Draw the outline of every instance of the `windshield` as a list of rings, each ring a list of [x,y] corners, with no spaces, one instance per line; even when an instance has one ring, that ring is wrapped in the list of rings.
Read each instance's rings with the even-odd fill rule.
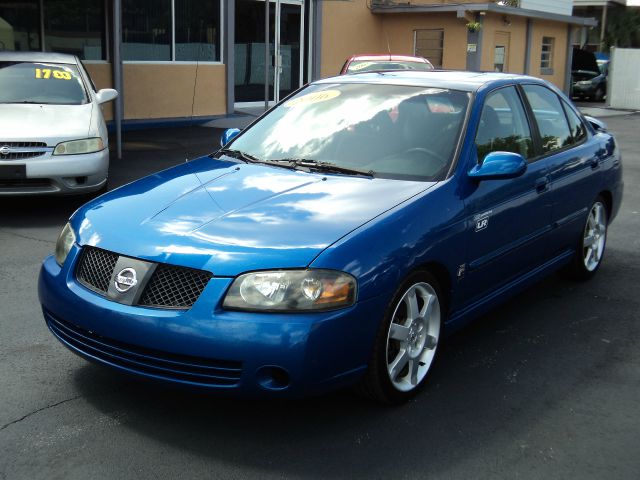
[[[383,61],[385,60],[377,61],[361,61],[355,60],[350,63],[347,70],[347,73],[358,73],[374,71],[408,70],[413,70],[426,71],[433,70],[433,66],[431,64],[423,62],[403,61]]]
[[[321,84],[312,85],[277,107],[226,147],[246,153],[261,160],[302,159],[333,164],[338,166],[372,172],[377,176],[392,178],[416,178],[434,180],[444,178],[453,159],[469,101],[469,93],[437,88],[394,85],[366,84]]]
[[[76,66],[65,64],[18,62],[0,62],[0,103],[28,103],[77,105],[86,103],[87,99],[84,87]]]

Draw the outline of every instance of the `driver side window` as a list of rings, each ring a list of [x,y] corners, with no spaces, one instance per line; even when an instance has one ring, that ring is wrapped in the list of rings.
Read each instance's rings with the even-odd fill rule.
[[[475,140],[479,164],[483,161],[488,153],[496,151],[506,151],[520,154],[526,159],[533,157],[534,153],[532,138],[527,120],[521,101],[514,87],[505,87],[490,93],[485,100]]]

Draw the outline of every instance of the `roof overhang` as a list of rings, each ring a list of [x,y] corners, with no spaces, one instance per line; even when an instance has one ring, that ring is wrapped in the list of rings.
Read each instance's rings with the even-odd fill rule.
[[[490,12],[507,15],[516,16],[520,16],[528,18],[555,21],[580,26],[597,26],[597,21],[593,18],[587,18],[556,14],[552,13],[506,6],[490,3],[424,5],[383,5],[374,3],[371,8],[371,11],[376,14],[424,13],[459,12],[459,16],[464,16],[464,12]]]
[[[626,6],[626,0],[573,0],[573,7],[582,7],[595,6],[604,7],[605,5],[610,6]]]

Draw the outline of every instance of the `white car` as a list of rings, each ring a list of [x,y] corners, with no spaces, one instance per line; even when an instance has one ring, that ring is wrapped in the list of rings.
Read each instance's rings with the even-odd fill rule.
[[[83,194],[106,189],[109,163],[108,136],[100,104],[116,99],[117,90],[105,89],[97,91],[82,64],[76,56],[65,54],[30,52],[0,52],[0,195],[27,194]]]

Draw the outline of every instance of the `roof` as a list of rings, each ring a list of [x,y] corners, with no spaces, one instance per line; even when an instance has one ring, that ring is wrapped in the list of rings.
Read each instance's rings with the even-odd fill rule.
[[[371,7],[371,11],[376,14],[420,13],[453,12],[459,13],[459,15],[464,16],[464,12],[495,12],[495,13],[556,21],[574,25],[587,26],[596,26],[597,22],[595,18],[587,18],[557,14],[540,11],[500,5],[493,3],[470,3],[413,5],[404,3],[406,4],[375,4]]]
[[[3,51],[0,54],[0,61],[19,61],[34,62],[47,62],[63,64],[76,64],[76,56],[69,54],[65,54],[50,52],[25,52]]]
[[[438,88],[443,88],[473,92],[486,84],[492,82],[512,80],[529,80],[540,83],[540,79],[524,75],[503,73],[435,70],[431,71],[394,71],[361,73],[332,77],[313,82],[314,84],[351,83],[392,84],[399,85],[420,86]]]

